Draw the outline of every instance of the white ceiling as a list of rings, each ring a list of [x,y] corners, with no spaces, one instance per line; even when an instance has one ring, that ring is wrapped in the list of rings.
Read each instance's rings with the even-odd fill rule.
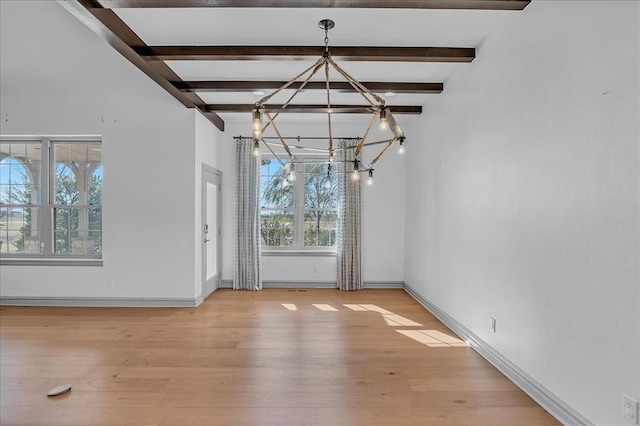
[[[298,8],[294,9],[280,8],[275,9],[255,8],[196,8],[136,9],[113,9],[148,45],[323,45],[324,32],[317,26],[319,20],[327,18],[335,21],[336,27],[329,32],[331,45],[414,46],[474,47],[479,44],[505,16],[520,12],[504,11],[401,9],[328,9]]]
[[[327,18],[334,20],[337,26],[329,32],[329,46],[408,46],[477,47],[503,19],[518,13],[513,11],[406,9],[349,9],[279,8],[275,9],[253,8],[194,8],[138,9],[113,9],[148,46],[190,45],[323,45],[324,33],[318,26],[318,21]],[[446,96],[446,81],[455,72],[468,65],[464,63],[434,63],[351,62],[336,60],[339,65],[359,81],[375,81],[445,83],[443,94],[399,94],[386,100],[389,105],[423,105],[435,96]],[[167,65],[183,80],[266,80],[287,81],[311,65],[316,59],[307,58],[299,61],[166,61]],[[260,97],[249,93],[197,92],[205,102],[218,104],[235,103],[254,104]],[[306,90],[295,99],[295,103],[326,104],[326,92]],[[362,98],[358,94],[332,93],[332,104],[362,104]],[[287,114],[291,120],[307,120],[310,114]],[[238,114],[222,113],[221,118],[232,121]],[[337,73],[332,73],[332,80],[344,81]],[[318,73],[316,80],[323,80],[323,73]],[[279,97],[275,102],[284,101],[287,97]],[[402,117],[397,117],[400,122],[405,121]]]

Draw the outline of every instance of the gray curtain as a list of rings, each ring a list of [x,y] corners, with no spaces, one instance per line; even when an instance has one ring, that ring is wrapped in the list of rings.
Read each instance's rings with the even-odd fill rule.
[[[341,161],[352,161],[354,157],[354,150],[350,149],[356,142],[340,140],[336,154],[338,174],[338,211],[337,234],[337,287],[342,291],[363,290],[361,252],[361,180],[353,181],[350,173],[353,169],[352,163],[341,163]]]
[[[261,261],[260,216],[259,185],[260,181],[260,158],[252,154],[254,142],[252,138],[242,138],[236,139],[235,160],[235,193],[236,197],[235,216],[234,274],[233,289],[262,290]]]

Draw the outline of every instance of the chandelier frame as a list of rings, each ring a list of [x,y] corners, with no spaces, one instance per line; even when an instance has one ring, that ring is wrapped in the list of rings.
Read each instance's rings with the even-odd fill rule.
[[[371,180],[373,174],[374,166],[384,154],[396,141],[399,145],[399,153],[404,152],[405,134],[395,120],[391,111],[383,98],[373,92],[345,71],[332,59],[329,44],[328,31],[335,27],[335,22],[329,18],[318,21],[318,27],[325,32],[324,44],[325,50],[316,62],[281,86],[255,103],[255,107],[252,112],[252,132],[254,143],[254,155],[258,156],[260,152],[260,142],[268,149],[280,163],[282,167],[296,165],[295,157],[275,122],[276,118],[286,109],[312,78],[320,69],[324,69],[326,93],[328,138],[328,169],[330,174],[334,160],[334,146],[332,124],[331,91],[329,75],[331,68],[345,79],[360,96],[365,99],[372,113],[372,117],[363,135],[354,148],[354,160],[348,162],[353,164],[353,180],[359,180],[359,172],[367,172]],[[272,116],[265,105],[269,100],[282,91],[291,87],[301,79],[303,79],[289,98],[282,105],[279,111]],[[273,128],[278,140],[289,157],[288,161],[283,161],[278,157],[265,139],[263,134],[269,127]],[[365,168],[360,167],[363,162],[361,158],[363,149],[366,145],[385,144],[381,150]],[[373,126],[377,121],[381,131],[389,130],[392,136],[389,140],[366,143]],[[268,120],[263,126],[263,117]]]

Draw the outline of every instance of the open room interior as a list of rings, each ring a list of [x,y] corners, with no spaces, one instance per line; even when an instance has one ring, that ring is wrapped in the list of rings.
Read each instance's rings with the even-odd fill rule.
[[[640,388],[640,1],[453,0],[324,2],[109,0],[1,1],[0,11],[0,424],[323,424],[551,424],[620,426],[637,423]],[[66,396],[47,400],[46,390],[65,381],[74,386]],[[302,72],[318,61],[319,69],[305,84]],[[93,408],[68,418],[67,409]]]

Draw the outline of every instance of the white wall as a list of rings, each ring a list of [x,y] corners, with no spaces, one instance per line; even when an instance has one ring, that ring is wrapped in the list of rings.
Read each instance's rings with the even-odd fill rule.
[[[639,29],[640,3],[623,1],[534,1],[521,13],[513,14],[480,46],[476,60],[446,82],[444,92],[408,130],[421,136],[421,142],[414,144],[407,164],[405,277],[406,282],[595,424],[622,425],[622,393],[640,398],[639,237]],[[490,333],[489,317],[497,319],[497,333]]]
[[[404,280],[403,269],[404,230],[401,218],[404,218],[404,157],[398,156],[393,149],[385,154],[377,164],[374,185],[370,187],[363,185],[363,277],[365,282],[374,283],[400,283]],[[233,216],[235,199],[233,195],[234,187],[233,176],[234,136],[250,136],[250,123],[248,117],[246,122],[234,121],[227,121],[225,133],[220,139],[218,155],[220,167],[225,177],[223,184],[223,280],[233,280],[233,257],[224,255],[229,252],[233,254]],[[336,257],[263,256],[263,281],[336,283]],[[286,123],[278,124],[283,136],[326,136],[326,122],[317,122],[302,123]],[[368,123],[362,122],[357,124],[340,121],[334,125],[333,136],[354,137],[362,135]],[[367,148],[364,159],[370,162],[381,147],[373,149]],[[372,135],[371,141],[385,139],[377,135]]]
[[[1,266],[0,296],[29,297],[104,297],[194,299],[194,259],[199,259],[195,252],[193,219],[195,215],[194,182],[194,112],[184,107],[55,2],[1,2],[0,6],[0,43],[1,133],[14,135],[29,134],[53,135],[100,134],[103,138],[104,184],[103,191],[103,267]],[[107,278],[113,278],[113,288],[107,288]]]

